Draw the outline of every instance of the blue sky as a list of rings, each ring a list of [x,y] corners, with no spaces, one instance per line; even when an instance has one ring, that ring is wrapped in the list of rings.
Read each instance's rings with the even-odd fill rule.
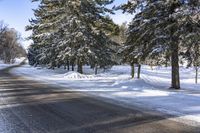
[[[30,33],[25,32],[24,27],[29,24],[28,20],[33,17],[33,13],[32,9],[37,7],[37,5],[33,3],[31,3],[31,0],[0,0],[0,20],[3,20],[7,25],[8,23],[9,27],[14,28],[21,33],[23,37],[24,37],[30,34]]]
[[[31,0],[0,0],[0,20],[2,20],[7,24],[8,24],[10,28],[14,28],[21,33],[22,37],[24,38],[28,37],[31,33],[32,32],[25,32],[25,26],[29,24],[29,19],[34,17],[32,8],[33,9],[37,8],[37,4],[36,3],[32,3]],[[123,23],[123,22],[127,21],[129,22],[132,18],[132,16],[127,14],[123,14],[119,11],[115,13],[117,14],[111,16],[116,23],[119,24]],[[128,0],[115,0],[114,4],[117,5],[127,1]],[[30,41],[23,41],[24,45],[29,45]]]

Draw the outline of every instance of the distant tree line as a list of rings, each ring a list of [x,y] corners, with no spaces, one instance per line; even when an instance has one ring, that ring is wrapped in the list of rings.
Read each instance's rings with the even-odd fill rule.
[[[20,37],[18,33],[15,29],[11,29],[6,26],[3,22],[0,22],[0,60],[1,60],[5,63],[13,63],[15,62],[15,58],[19,57],[26,56],[26,53],[22,46],[21,46],[19,41],[20,39]]]

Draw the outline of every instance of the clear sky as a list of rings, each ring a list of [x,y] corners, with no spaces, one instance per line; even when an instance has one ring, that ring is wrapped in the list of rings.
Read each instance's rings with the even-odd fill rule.
[[[28,37],[31,33],[29,32],[25,32],[25,26],[29,24],[29,19],[34,17],[32,8],[33,9],[37,8],[37,4],[36,3],[32,3],[31,0],[0,0],[0,20],[2,20],[7,24],[8,24],[10,28],[14,28],[21,33],[22,37],[24,38]],[[117,14],[111,16],[116,24],[121,24],[126,21],[129,22],[132,18],[132,16],[127,14],[123,14],[119,11],[115,13]],[[115,0],[114,5],[118,5],[127,1],[128,0]],[[29,46],[30,41],[23,41],[24,46],[25,48],[28,44]]]

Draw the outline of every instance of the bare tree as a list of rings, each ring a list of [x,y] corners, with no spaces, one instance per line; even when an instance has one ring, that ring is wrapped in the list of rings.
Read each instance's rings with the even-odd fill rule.
[[[20,37],[18,33],[15,29],[9,29],[2,21],[0,24],[0,59],[4,61],[4,63],[14,63],[14,61],[16,57],[25,56],[25,51],[20,44],[19,39],[20,41]]]

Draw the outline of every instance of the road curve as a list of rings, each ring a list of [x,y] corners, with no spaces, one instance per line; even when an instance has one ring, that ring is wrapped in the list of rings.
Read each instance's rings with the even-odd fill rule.
[[[0,133],[69,133],[133,133],[200,133],[200,129],[197,127],[188,126],[178,122],[172,121],[167,118],[160,115],[144,112],[141,110],[135,109],[130,109],[108,103],[80,93],[81,92],[73,92],[51,86],[46,83],[41,83],[27,79],[23,77],[16,76],[9,73],[9,70],[14,67],[11,67],[0,71]]]

